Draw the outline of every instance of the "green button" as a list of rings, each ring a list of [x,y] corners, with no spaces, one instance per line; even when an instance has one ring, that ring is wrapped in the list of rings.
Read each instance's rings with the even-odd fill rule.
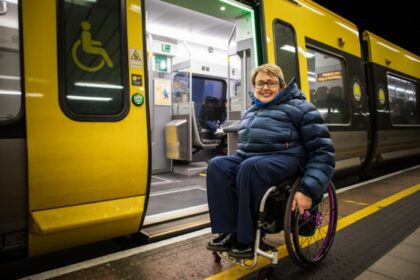
[[[139,106],[140,106],[144,103],[144,99],[143,95],[139,93],[135,93],[132,97],[132,101],[134,105]]]

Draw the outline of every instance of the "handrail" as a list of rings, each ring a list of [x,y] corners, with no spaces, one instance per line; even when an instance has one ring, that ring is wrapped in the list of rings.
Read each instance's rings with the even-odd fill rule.
[[[193,101],[190,102],[191,106],[191,115],[192,135],[192,143],[193,147],[210,148],[215,147],[219,144],[218,143],[206,144],[202,143],[199,133],[198,125],[197,122],[195,114],[194,103]]]

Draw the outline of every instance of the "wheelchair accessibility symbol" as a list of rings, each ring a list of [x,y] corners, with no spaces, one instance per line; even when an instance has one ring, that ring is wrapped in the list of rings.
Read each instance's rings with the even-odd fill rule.
[[[106,65],[111,68],[113,67],[113,63],[105,49],[101,47],[102,42],[96,40],[92,40],[92,37],[90,31],[91,26],[89,22],[83,21],[81,24],[82,30],[83,28],[81,39],[79,39],[74,43],[72,47],[72,52],[71,50],[73,60],[78,67],[83,70],[89,72],[95,72],[100,70]],[[95,66],[87,66],[82,63],[78,58],[77,51],[80,46],[82,46],[82,49],[85,53],[93,55],[98,55],[102,57],[99,63]]]

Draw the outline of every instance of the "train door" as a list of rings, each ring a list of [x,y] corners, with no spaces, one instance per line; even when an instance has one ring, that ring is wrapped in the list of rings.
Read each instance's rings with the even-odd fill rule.
[[[208,209],[206,195],[205,177],[196,176],[196,170],[206,171],[206,161],[219,152],[218,140],[207,138],[210,129],[205,126],[206,109],[215,115],[218,110],[223,111],[218,119],[226,125],[240,119],[240,113],[251,104],[251,84],[249,80],[250,72],[256,65],[255,32],[253,9],[237,1],[191,0],[145,0],[146,12],[147,47],[150,65],[149,83],[151,91],[152,125],[152,163],[153,161],[151,191],[145,224],[151,227],[160,223],[183,217],[206,213]],[[174,228],[179,228],[179,224],[173,225]],[[147,234],[151,235],[149,228]]]
[[[39,1],[22,1],[24,76],[28,180],[28,240],[29,256],[137,232],[143,217],[148,190],[149,170],[149,132],[148,128],[145,59],[142,24],[143,20],[142,1],[136,0],[119,1],[111,0],[86,1],[81,0]]]

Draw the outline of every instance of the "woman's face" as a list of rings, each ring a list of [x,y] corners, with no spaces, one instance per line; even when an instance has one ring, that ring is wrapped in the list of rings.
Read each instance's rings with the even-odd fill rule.
[[[255,96],[257,99],[263,103],[267,103],[271,101],[279,94],[280,86],[278,77],[274,76],[272,76],[264,72],[260,72],[256,75],[255,82]]]

